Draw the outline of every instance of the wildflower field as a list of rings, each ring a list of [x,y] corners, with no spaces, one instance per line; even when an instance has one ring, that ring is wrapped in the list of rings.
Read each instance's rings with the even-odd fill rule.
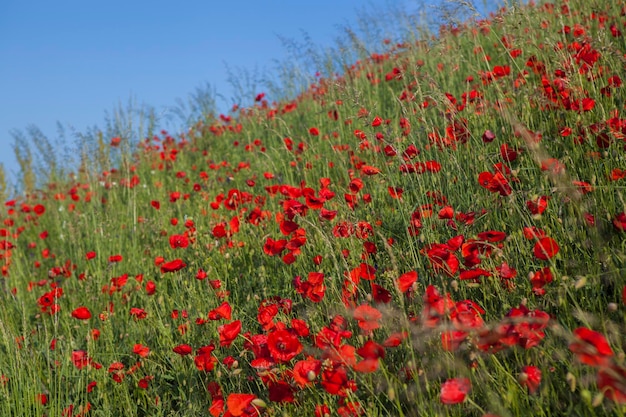
[[[511,7],[482,20],[443,26],[438,34],[425,39],[384,40],[379,53],[370,52],[334,76],[322,77],[290,101],[268,102],[260,91],[253,104],[200,120],[183,134],[159,133],[133,145],[124,137],[100,138],[100,152],[87,158],[76,172],[5,202],[0,215],[0,254],[3,260],[0,299],[0,415],[7,416],[583,416],[626,415],[626,130],[624,78],[626,63],[626,2],[571,0]]]

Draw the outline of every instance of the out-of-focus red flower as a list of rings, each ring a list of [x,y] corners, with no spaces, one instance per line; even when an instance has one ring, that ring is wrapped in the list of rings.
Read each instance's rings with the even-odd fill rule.
[[[389,336],[383,343],[383,346],[387,348],[395,347],[399,346],[402,342],[402,341],[408,337],[408,333],[406,332],[397,332],[399,333],[394,333]]]
[[[109,261],[110,263],[114,263],[121,262],[123,259],[122,255],[116,254],[118,255],[113,255],[109,257]]]
[[[314,413],[315,413],[315,417],[323,417],[328,416],[331,414],[330,409],[328,405],[322,404],[324,405],[316,405]]]
[[[541,196],[536,199],[527,201],[526,205],[530,212],[534,215],[540,215],[546,210],[549,198],[548,196]]]
[[[599,369],[597,376],[597,383],[598,387],[603,393],[605,397],[618,404],[626,404],[626,367],[615,365]]]
[[[145,319],[147,316],[147,312],[144,310],[140,308],[134,307],[132,307],[129,312],[131,316],[138,320]]]
[[[379,168],[372,166],[367,165],[363,165],[361,168],[361,172],[365,175],[369,175],[368,176],[379,174],[381,172]]]
[[[593,366],[607,366],[614,354],[605,337],[600,333],[584,327],[581,327],[574,330],[574,340],[570,343],[569,348],[577,357],[579,361],[585,364]]]
[[[453,378],[446,381],[441,385],[440,396],[440,401],[444,404],[457,404],[463,402],[471,389],[471,383],[469,378]]]
[[[353,317],[358,321],[358,326],[362,329],[368,332],[376,329],[380,327],[379,321],[382,317],[382,313],[377,309],[371,306],[366,304],[362,304],[355,309],[353,313]]]
[[[138,381],[138,387],[142,389],[147,389],[149,385],[149,382],[155,377],[150,375],[142,378]]]
[[[622,232],[626,231],[626,213],[624,212],[620,212],[622,213],[617,214],[613,220],[613,224],[616,230]]]
[[[540,369],[535,366],[524,366],[521,373],[519,377],[519,381],[522,386],[526,387],[531,394],[535,393],[540,385],[542,373],[541,373]]]

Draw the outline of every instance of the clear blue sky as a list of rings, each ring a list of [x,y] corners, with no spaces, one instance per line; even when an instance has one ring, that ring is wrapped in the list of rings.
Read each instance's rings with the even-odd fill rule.
[[[388,10],[390,4],[399,5],[414,13],[421,6],[413,0],[326,0],[304,1],[250,0],[226,1],[194,0],[118,0],[96,1],[74,0],[0,0],[0,162],[12,177],[18,170],[12,148],[13,141],[10,131],[23,130],[29,125],[36,125],[54,143],[57,121],[80,132],[95,125],[102,126],[105,113],[132,99],[137,103],[145,103],[161,110],[175,105],[177,99],[185,99],[198,87],[208,82],[226,99],[217,103],[225,111],[232,103],[233,90],[229,84],[226,66],[270,72],[276,60],[286,60],[287,53],[278,36],[302,42],[302,33],[307,32],[314,44],[323,47],[332,45],[342,26],[356,27],[359,10]]]

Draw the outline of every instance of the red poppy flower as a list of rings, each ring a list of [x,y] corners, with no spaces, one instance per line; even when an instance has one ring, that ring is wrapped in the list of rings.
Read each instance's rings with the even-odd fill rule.
[[[270,256],[278,256],[284,251],[287,244],[287,240],[283,239],[275,240],[270,237],[268,237],[263,247],[264,253]]]
[[[212,353],[215,348],[211,343],[211,345],[200,347],[197,351],[196,355],[194,358],[194,363],[196,367],[199,371],[207,372],[213,370],[215,365],[218,361],[217,358],[212,355]]]
[[[274,381],[270,380],[268,387],[268,397],[270,401],[280,403],[293,403],[295,399],[294,396],[294,388],[288,383],[284,381],[280,380]]]
[[[506,239],[507,235],[505,232],[497,231],[495,231],[491,230],[493,231],[488,231],[482,232],[477,235],[478,239],[488,242],[494,243],[502,241]]]
[[[235,321],[218,327],[219,338],[220,340],[220,345],[226,347],[230,346],[235,339],[239,334],[241,330],[241,323],[240,319]]]
[[[554,174],[559,174],[564,172],[565,170],[565,166],[562,162],[557,159],[553,158],[548,158],[550,159],[543,160],[541,163],[541,170],[544,171],[549,171]]]
[[[208,320],[218,320],[223,319],[230,320],[231,318],[232,308],[228,302],[223,302],[220,306],[212,310],[208,314]]]
[[[613,220],[613,224],[616,230],[622,232],[626,231],[626,213],[622,211],[622,213],[617,214]]]
[[[156,289],[156,284],[152,281],[148,281],[145,288],[147,296],[148,295],[152,295],[155,293]]]
[[[535,257],[541,260],[548,260],[555,256],[558,253],[560,248],[554,239],[547,237],[542,237],[535,245],[533,251]]]
[[[229,394],[226,401],[227,408],[231,415],[236,417],[244,415],[245,411],[249,407],[251,403],[256,397],[255,395],[251,394]]]
[[[121,262],[123,259],[122,255],[118,255],[113,255],[109,257],[109,261],[110,263],[114,263]]]
[[[492,142],[495,138],[496,137],[494,133],[492,131],[488,130],[487,130],[483,133],[482,138],[482,139],[484,143],[488,143]]]
[[[533,273],[530,279],[532,286],[532,290],[535,295],[540,296],[544,295],[546,291],[543,287],[553,281],[553,277],[551,271],[549,267],[545,267],[539,271]]]
[[[511,162],[515,161],[518,157],[519,150],[518,152],[518,150],[511,147],[507,144],[506,143],[501,145],[500,150],[501,155],[502,159],[506,162]]]
[[[408,333],[406,332],[398,332],[400,333],[395,333],[390,335],[383,343],[383,346],[388,348],[395,347],[399,346],[402,342],[402,341],[408,337]]]
[[[511,194],[512,190],[507,179],[500,171],[499,171],[494,174],[487,172],[483,172],[479,174],[478,181],[482,187],[487,189],[491,192],[498,192],[502,196],[507,196]]]
[[[385,358],[385,350],[383,346],[369,339],[361,348],[357,349],[357,353],[365,359],[372,359]]]
[[[82,369],[88,365],[90,364],[91,360],[88,355],[86,351],[80,350],[74,350],[71,357],[73,365],[78,369]]]
[[[175,259],[175,260],[168,262],[162,264],[160,268],[161,272],[164,273],[169,273],[178,271],[186,267],[186,264],[180,259]]]
[[[597,383],[598,387],[603,393],[605,397],[618,404],[626,404],[626,367],[615,365],[599,369],[597,376]]]
[[[183,234],[184,235],[171,235],[169,239],[169,243],[170,245],[173,249],[180,248],[186,248],[189,244],[189,240],[187,236]]]
[[[108,371],[111,377],[115,382],[120,383],[122,382],[126,375],[124,371],[124,364],[120,362],[114,362],[109,366]]]
[[[288,362],[296,356],[302,351],[303,347],[298,338],[298,337],[288,330],[275,330],[268,335],[267,342],[269,351],[273,359],[279,362]]]
[[[458,259],[453,252],[455,249],[450,247],[448,244],[431,244],[420,251],[426,254],[433,269],[438,272],[442,272],[449,276],[454,276],[458,270],[460,264]]]
[[[380,327],[379,321],[382,317],[382,313],[377,309],[366,304],[358,306],[353,312],[353,316],[358,322],[358,326],[362,329],[368,332],[376,329]]]
[[[309,359],[299,361],[294,365],[293,372],[293,376],[294,380],[300,387],[304,387],[312,384],[315,379],[319,374],[321,369],[321,361],[311,358],[307,358]]]
[[[371,285],[372,293],[372,297],[374,301],[382,303],[388,303],[391,301],[392,297],[391,293],[387,290],[379,285],[372,283]]]
[[[466,339],[468,335],[466,331],[451,330],[442,332],[441,337],[442,347],[444,350],[452,352],[457,350]]]
[[[87,320],[91,318],[91,313],[87,307],[82,306],[77,308],[71,313],[71,317],[81,320]]]
[[[540,384],[542,375],[540,370],[535,366],[526,366],[522,368],[522,370],[519,379],[521,385],[526,387],[531,394],[536,392]]]
[[[147,312],[144,310],[140,308],[132,307],[129,312],[131,316],[138,320],[145,319],[147,316]]]
[[[182,344],[175,346],[172,350],[179,355],[184,356],[188,355],[192,353],[192,349],[190,345],[186,344]]]
[[[459,278],[460,280],[464,280],[479,281],[480,276],[481,277],[490,277],[491,273],[481,268],[474,268],[476,269],[465,270],[460,272]]]
[[[379,369],[379,360],[375,358],[367,358],[360,361],[351,367],[355,372],[362,373],[372,373]]]
[[[572,181],[572,184],[578,187],[578,189],[582,194],[586,194],[590,193],[594,191],[594,187],[590,184],[588,182],[582,181]]]
[[[322,378],[321,385],[329,394],[334,395],[340,395],[343,393],[345,393],[348,388],[349,381],[346,369],[342,366],[337,366],[327,369],[322,372]]]
[[[361,172],[365,175],[375,175],[380,173],[381,172],[379,168],[372,166],[367,165],[363,165],[361,168]]]
[[[613,181],[616,181],[621,179],[626,178],[626,170],[622,170],[618,168],[616,168],[611,171],[610,179]]]
[[[473,329],[482,327],[484,323],[481,315],[486,312],[477,304],[470,300],[464,300],[456,303],[454,307],[450,312],[450,319],[455,328],[462,330]]]
[[[507,313],[506,317],[509,323],[502,328],[506,335],[508,344],[517,344],[525,349],[529,349],[537,345],[545,336],[544,330],[547,326],[550,320],[549,314],[540,310],[530,310],[526,307],[522,305],[517,308],[513,308]]]
[[[600,333],[584,327],[581,327],[574,330],[574,341],[569,346],[569,350],[573,352],[582,363],[593,366],[607,366],[610,358],[614,356],[614,354],[605,337]]]
[[[155,378],[152,376],[145,376],[145,377],[139,380],[138,383],[138,387],[142,389],[147,389],[150,381]]]
[[[133,348],[133,352],[141,357],[145,358],[149,355],[150,351],[149,347],[145,346],[141,344],[135,344]]]
[[[535,215],[539,215],[541,214],[546,210],[549,198],[548,196],[542,196],[534,200],[531,200],[526,202],[527,207],[531,213],[531,214]]]
[[[544,231],[533,226],[534,227],[524,227],[523,230],[524,237],[529,240],[539,239],[544,238],[546,234],[545,233]]]
[[[402,293],[406,293],[413,285],[417,281],[418,277],[418,273],[415,271],[409,271],[409,272],[402,274],[396,281],[398,288]]]
[[[441,385],[440,397],[440,401],[444,404],[457,404],[463,402],[471,389],[471,381],[467,378],[455,378],[453,379],[449,379]]]
[[[310,272],[307,281],[302,281],[301,276],[296,276],[293,281],[296,292],[304,297],[309,298],[312,302],[319,303],[324,297],[326,289],[324,282],[324,274],[319,272]]]

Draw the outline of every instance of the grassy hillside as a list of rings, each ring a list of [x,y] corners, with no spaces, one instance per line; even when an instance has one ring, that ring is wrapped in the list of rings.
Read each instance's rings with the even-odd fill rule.
[[[179,137],[163,132],[132,148],[125,138],[103,138],[100,147],[75,175],[5,204],[0,231],[0,252],[3,258],[0,321],[0,413],[9,416],[328,416],[622,416],[626,414],[626,241],[624,88],[622,82],[626,60],[626,2],[572,0],[505,10],[487,20],[442,28],[438,37],[409,42],[387,41],[384,53],[370,54],[332,78],[322,78],[294,100],[269,104],[260,93],[254,106],[200,121]]]

